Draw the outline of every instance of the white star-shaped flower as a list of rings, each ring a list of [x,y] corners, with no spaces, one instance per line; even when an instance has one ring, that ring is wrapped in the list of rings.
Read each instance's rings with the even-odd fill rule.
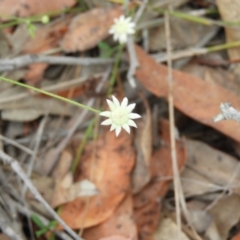
[[[122,129],[122,128],[128,132],[129,134],[130,132],[130,126],[134,127],[138,127],[132,119],[137,119],[142,117],[138,114],[132,112],[136,105],[135,103],[128,105],[128,99],[125,97],[121,103],[120,103],[116,97],[112,96],[113,101],[107,99],[107,102],[109,106],[110,110],[111,111],[105,111],[100,113],[101,117],[102,116],[108,117],[108,119],[102,122],[101,125],[111,125],[110,131],[111,131],[115,130],[116,136],[118,136]]]
[[[136,26],[134,22],[132,22],[131,17],[124,18],[126,17],[124,16],[123,15],[118,18],[114,19],[114,23],[111,27],[109,31],[110,34],[113,34],[113,38],[115,41],[119,41],[122,45],[123,44],[127,42],[127,35],[130,34],[134,34],[135,32],[135,26]]]

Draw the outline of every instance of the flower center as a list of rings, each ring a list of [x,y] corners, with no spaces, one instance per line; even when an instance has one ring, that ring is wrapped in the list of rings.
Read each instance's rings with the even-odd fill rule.
[[[126,110],[126,109],[119,107],[121,108],[118,108],[112,111],[111,118],[114,123],[118,125],[122,125],[126,123],[127,123],[127,122],[129,119],[129,115],[127,111]]]
[[[117,24],[116,27],[116,31],[120,34],[122,34],[127,33],[128,29],[128,24],[124,22],[121,22]]]

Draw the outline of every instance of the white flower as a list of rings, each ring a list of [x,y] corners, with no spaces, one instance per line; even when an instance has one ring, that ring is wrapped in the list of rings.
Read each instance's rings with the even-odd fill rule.
[[[118,136],[121,131],[122,128],[126,130],[129,134],[130,132],[130,127],[128,126],[137,127],[135,123],[132,119],[142,118],[139,114],[133,113],[132,112],[136,105],[135,103],[133,104],[128,105],[128,99],[125,97],[121,103],[118,101],[116,97],[112,96],[113,101],[107,99],[107,102],[111,111],[105,111],[100,113],[101,116],[104,116],[109,118],[101,123],[101,125],[111,125],[110,131],[115,130],[116,136]]]
[[[123,15],[118,18],[114,19],[114,23],[111,27],[109,31],[110,34],[113,34],[113,38],[115,41],[119,41],[122,44],[127,42],[127,35],[130,34],[134,34],[135,32],[135,23],[131,21],[131,17],[126,18]]]

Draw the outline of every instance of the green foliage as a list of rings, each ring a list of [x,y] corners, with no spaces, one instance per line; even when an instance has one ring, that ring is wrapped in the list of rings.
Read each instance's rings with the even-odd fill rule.
[[[21,83],[17,81],[0,76],[0,80],[17,85],[34,91],[54,98],[77,106],[83,108],[87,109],[95,113],[100,113],[100,111],[96,109],[89,107],[85,105],[60,96],[35,87],[31,86],[27,84]]]
[[[117,48],[118,47],[112,47],[108,44],[105,42],[99,42],[98,45],[100,52],[100,57],[103,58],[107,58],[112,57],[115,52],[116,52]]]
[[[58,222],[55,220],[49,222],[48,225],[44,225],[41,220],[36,214],[32,214],[31,217],[32,221],[36,224],[39,229],[35,233],[37,237],[39,237],[44,234],[45,234],[49,231],[57,226]],[[51,237],[52,239],[52,236]]]

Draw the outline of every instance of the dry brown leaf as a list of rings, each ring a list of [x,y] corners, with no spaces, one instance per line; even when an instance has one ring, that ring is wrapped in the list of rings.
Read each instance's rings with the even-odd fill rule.
[[[116,235],[111,235],[113,236],[105,237],[98,240],[134,240],[131,238],[127,238],[122,236]]]
[[[182,69],[183,71],[200,78],[210,84],[212,83],[216,83],[220,85],[227,90],[231,91],[232,92],[238,96],[240,96],[239,89],[240,88],[239,83],[237,76],[222,68],[213,68],[205,66],[202,66],[198,64],[194,64],[190,63]]]
[[[240,240],[240,232],[238,233],[232,238],[230,239],[233,240]]]
[[[92,196],[97,194],[98,192],[95,185],[86,179],[79,181],[75,183],[73,181],[73,176],[71,172],[70,173],[70,169],[72,162],[72,155],[67,151],[63,151],[57,165],[54,169],[52,175],[52,176],[55,180],[55,186],[52,194],[51,201],[51,206],[54,208],[62,204],[67,203],[74,200],[79,197]]]
[[[52,199],[52,193],[55,186],[55,180],[49,177],[45,176],[43,177],[36,177],[31,179],[32,182],[39,192],[48,203],[50,203]],[[44,215],[48,216],[49,214],[49,213],[43,205],[38,201],[36,201],[36,199],[34,195],[28,190],[26,194],[26,197],[31,206],[33,206],[33,208],[38,210],[38,211]]]
[[[189,239],[185,233],[183,232],[180,233],[180,236],[176,235],[178,234],[178,228],[176,223],[172,220],[169,218],[165,218],[160,221],[158,228],[154,234],[153,236],[153,240],[169,240],[178,239],[185,240],[189,240]]]
[[[218,123],[213,123],[213,117],[219,113],[219,107],[221,102],[231,102],[232,105],[237,108],[240,104],[240,99],[235,95],[233,93],[214,83],[209,83],[205,82],[201,79],[173,69],[173,82],[174,106],[187,115],[196,120],[204,124],[212,127],[232,138],[240,142],[240,132],[239,123],[232,121],[222,121]],[[136,75],[145,88],[155,95],[168,98],[168,70],[165,65],[159,64],[139,47],[136,45],[136,51],[141,68],[140,66],[136,71]]]
[[[132,174],[132,192],[135,194],[139,192],[149,181],[151,177],[150,169],[149,168],[149,164],[150,158],[152,154],[152,122],[151,113],[149,105],[146,100],[144,100],[146,109],[146,112],[138,122],[138,127],[136,130],[135,145],[137,154],[135,167]]]
[[[58,159],[57,167],[56,165],[51,176],[59,181],[61,181],[69,171],[70,168],[72,163],[73,158],[71,153],[68,151],[64,150],[61,154],[59,161]]]
[[[188,164],[181,175],[182,181],[183,190],[186,196],[190,196],[202,194],[212,191],[219,191],[219,188],[226,186],[229,182],[231,178],[232,181],[229,187],[234,191],[239,191],[237,186],[240,186],[240,177],[238,171],[237,173],[239,161],[233,157],[229,155],[218,150],[214,149],[207,145],[201,142],[197,141],[190,140],[186,140],[186,144],[188,160]],[[232,177],[235,175],[236,176],[233,180]]]
[[[170,147],[169,124],[167,121],[161,121],[161,129],[162,135],[161,137],[164,144],[162,145],[160,149],[156,150],[153,154],[150,161],[150,165],[152,180],[148,185],[144,187],[142,191],[134,197],[135,218],[137,223],[138,229],[140,236],[146,236],[151,235],[156,228],[159,220],[160,212],[160,203],[156,200],[160,197],[163,198],[167,192],[171,181],[171,177],[173,176],[171,154]],[[186,153],[184,145],[181,141],[176,141],[176,147],[179,169],[182,169],[185,164],[186,160]]]
[[[20,101],[18,100],[0,104],[0,108],[2,111],[2,118],[6,120],[19,121],[23,121],[25,122],[34,120],[40,116],[44,115],[47,111],[51,114],[58,115],[73,116],[78,108],[78,107],[71,105],[65,110],[63,110],[62,103],[56,99],[50,99],[38,97],[29,97]]]
[[[71,23],[68,31],[64,37],[61,45],[63,49],[67,52],[83,51],[91,48],[95,46],[98,42],[102,40],[108,36],[108,32],[112,24],[114,19],[118,17],[122,14],[122,9],[118,8],[107,9],[103,9],[97,8],[84,13],[82,13],[75,17]]]
[[[84,239],[93,240],[100,238],[104,238],[108,236],[115,235],[120,235],[127,238],[128,239],[136,240],[137,238],[137,230],[133,215],[132,197],[130,193],[121,203],[112,216],[106,221],[94,227],[84,230],[83,237]]]
[[[202,38],[216,29],[216,26],[208,26],[191,21],[185,20],[186,19],[175,18],[171,18],[170,24],[171,32],[171,41],[173,49],[182,49],[184,48],[196,46],[201,40],[202,42]],[[149,35],[150,40],[149,47],[152,51],[157,51],[162,50],[166,48],[166,43],[165,30],[164,23],[163,25],[156,28],[153,28],[150,32],[150,37]]]
[[[83,198],[88,197],[90,197],[98,194],[98,191],[95,185],[91,182],[86,179],[83,180],[75,183],[73,183],[72,174],[68,173],[62,180],[61,182],[56,181],[56,184],[52,194],[51,202],[51,206],[54,208],[62,204],[64,204],[72,201],[78,198],[79,197]]]
[[[60,216],[63,218],[70,227],[76,229],[84,227],[84,228],[94,226],[110,218],[120,203],[124,198],[130,189],[130,173],[134,165],[135,159],[135,154],[132,147],[132,137],[122,131],[117,139],[114,133],[108,131],[97,140],[87,146],[85,150],[85,156],[82,157],[83,167],[81,177],[85,177],[94,183],[99,191],[98,195],[91,198],[88,203],[83,199],[79,198],[67,204],[63,205]],[[95,157],[92,152],[97,152]]]
[[[217,0],[217,5],[221,15],[223,21],[234,22],[239,22],[240,20],[240,1],[238,0]],[[225,30],[227,41],[227,42],[238,41],[240,40],[240,32],[235,29],[231,27],[226,27]],[[230,48],[226,51],[228,51],[228,55],[231,60],[240,59],[240,52],[239,48]],[[240,66],[238,63],[237,66],[237,73],[240,74]]]
[[[3,234],[0,234],[0,240],[10,240],[10,239],[7,235]],[[131,239],[127,239],[123,238],[125,239],[118,239],[121,240],[129,240]],[[110,239],[109,238],[109,240],[110,240]]]
[[[22,53],[23,54],[39,54],[50,49],[58,47],[60,41],[67,30],[69,24],[71,20],[72,16],[68,16],[63,19],[57,20],[50,24],[41,27],[37,29],[35,33],[34,38],[29,39],[23,48]],[[35,84],[36,83],[42,80],[43,75],[46,68],[47,68],[48,64],[44,63],[36,63],[29,65],[29,70],[25,75],[24,79],[29,83]]]
[[[206,202],[193,199],[193,200],[187,202],[187,207],[189,214],[189,222],[191,222],[196,231],[200,234],[204,234],[210,225],[212,220],[211,215],[204,209],[207,207],[207,203]]]
[[[221,237],[221,240],[225,240],[228,239],[229,231],[239,222],[240,218],[240,212],[235,210],[240,209],[240,199],[239,195],[233,194],[225,197],[218,202],[214,205],[210,212],[213,218],[213,220],[216,224],[218,230]]]
[[[215,221],[212,221],[204,236],[207,238],[205,239],[212,240],[222,240],[221,235],[220,235],[216,225]]]
[[[44,63],[33,63],[28,66],[28,70],[24,76],[25,81],[29,84],[32,85],[34,85],[42,80],[43,76],[45,71],[48,66],[48,64]]]
[[[8,16],[27,17],[33,15],[42,14],[46,14],[50,12],[56,11],[60,11],[67,7],[71,7],[77,2],[74,0],[60,0],[56,1],[42,0],[41,1],[37,0],[20,0],[22,1],[16,0],[4,0],[0,1],[0,13],[3,17],[3,19],[7,19]]]

